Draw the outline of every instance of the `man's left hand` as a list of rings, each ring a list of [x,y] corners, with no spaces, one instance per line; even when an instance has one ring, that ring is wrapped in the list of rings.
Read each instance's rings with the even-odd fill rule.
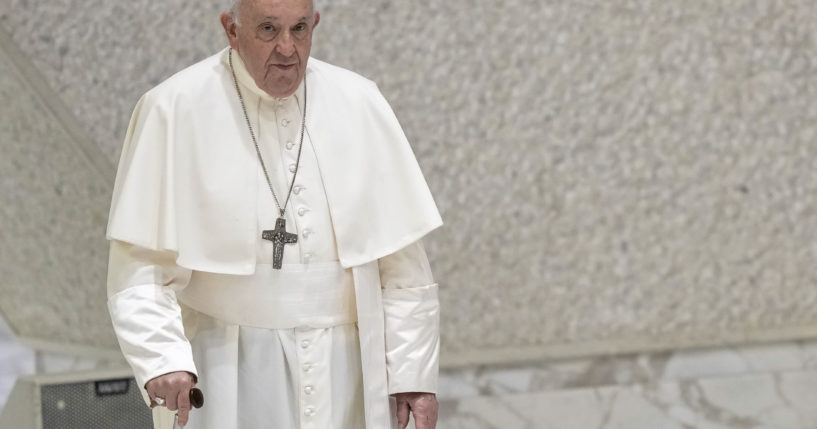
[[[438,402],[435,394],[418,392],[407,392],[394,394],[397,404],[397,411],[398,429],[405,429],[409,421],[409,413],[413,414],[415,422],[416,429],[435,429],[438,416]]]

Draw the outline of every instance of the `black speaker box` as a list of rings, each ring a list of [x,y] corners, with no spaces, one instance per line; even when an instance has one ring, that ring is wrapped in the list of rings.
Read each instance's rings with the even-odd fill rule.
[[[18,379],[0,416],[0,429],[153,429],[153,420],[151,410],[145,405],[139,389],[128,370],[26,376]]]

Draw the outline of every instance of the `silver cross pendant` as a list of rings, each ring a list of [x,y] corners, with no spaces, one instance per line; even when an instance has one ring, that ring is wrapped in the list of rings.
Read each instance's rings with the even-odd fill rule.
[[[273,245],[273,269],[281,269],[284,253],[284,245],[297,243],[297,235],[295,234],[286,232],[286,221],[283,217],[279,217],[276,221],[275,229],[271,230],[264,230],[262,233],[262,239],[272,241]]]

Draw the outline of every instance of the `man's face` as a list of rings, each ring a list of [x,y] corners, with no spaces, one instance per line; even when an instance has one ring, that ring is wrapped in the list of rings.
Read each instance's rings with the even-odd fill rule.
[[[255,83],[273,97],[285,97],[294,93],[304,76],[311,47],[312,33],[320,18],[318,13],[314,12],[312,0],[243,0],[237,13],[241,25],[237,27],[228,13],[222,14],[221,21],[226,31],[231,47],[239,53]]]

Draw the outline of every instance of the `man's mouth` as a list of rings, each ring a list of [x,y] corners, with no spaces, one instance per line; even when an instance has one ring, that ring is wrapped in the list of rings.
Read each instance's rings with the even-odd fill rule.
[[[272,66],[280,70],[284,71],[293,69],[296,65],[297,64],[275,64]]]

